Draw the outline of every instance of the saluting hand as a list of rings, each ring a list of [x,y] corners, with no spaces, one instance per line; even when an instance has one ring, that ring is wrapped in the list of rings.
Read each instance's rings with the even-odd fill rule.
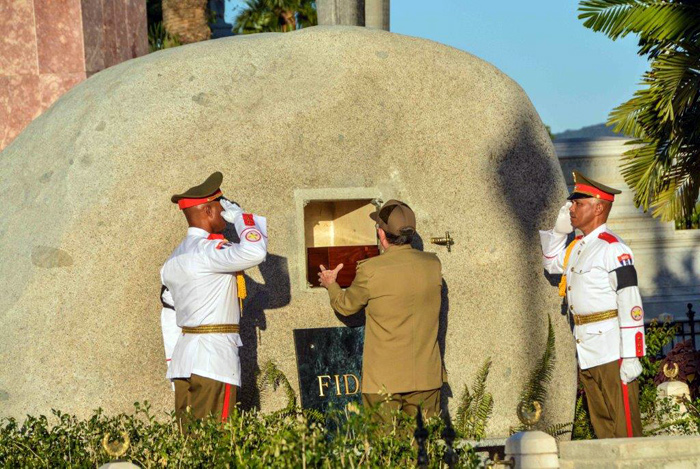
[[[339,272],[344,266],[341,262],[336,268],[332,270],[328,270],[322,265],[319,266],[321,271],[318,275],[320,284],[325,288],[327,288],[332,284],[336,282],[337,276]]]
[[[569,210],[573,202],[568,201],[565,205],[560,208],[557,219],[554,226],[553,231],[560,234],[568,234],[575,230],[574,229],[571,223],[570,214]]]
[[[243,209],[235,203],[233,203],[223,198],[220,202],[221,206],[224,210],[221,214],[222,218],[230,223],[234,223],[239,216],[243,214]]]

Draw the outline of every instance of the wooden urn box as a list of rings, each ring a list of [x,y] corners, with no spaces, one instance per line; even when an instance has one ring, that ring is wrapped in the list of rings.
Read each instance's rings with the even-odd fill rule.
[[[331,270],[341,263],[345,265],[339,273],[337,280],[340,286],[344,288],[348,287],[354,280],[357,262],[361,260],[379,255],[374,221],[368,216],[376,210],[370,200],[337,200],[333,201],[311,201],[304,208],[307,281],[311,287],[320,287],[318,276],[321,264]]]

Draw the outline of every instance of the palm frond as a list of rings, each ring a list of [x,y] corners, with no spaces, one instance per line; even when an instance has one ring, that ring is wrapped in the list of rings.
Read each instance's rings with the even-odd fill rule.
[[[530,375],[520,396],[520,402],[531,408],[533,402],[537,401],[544,407],[546,402],[548,386],[553,376],[556,358],[555,347],[555,334],[550,315],[548,317],[548,334],[545,349],[543,354],[536,364]],[[527,428],[524,424],[515,428],[514,431],[522,431]]]
[[[690,226],[698,200],[700,181],[700,3],[688,0],[584,0],[579,3],[580,18],[584,21],[584,26],[604,33],[614,40],[629,33],[639,34],[640,54],[650,57],[650,70],[643,75],[640,88],[632,98],[614,109],[609,116],[608,123],[616,131],[634,137],[634,147],[623,154],[621,168],[625,181],[634,191],[635,204],[665,221],[675,220],[677,224]]]
[[[573,421],[568,423],[562,423],[552,424],[544,428],[543,431],[553,437],[556,438],[572,432],[573,426]]]
[[[556,358],[555,347],[555,334],[550,315],[548,317],[548,334],[544,352],[532,371],[523,391],[521,392],[520,401],[529,404],[535,401],[540,402],[543,406],[546,401],[548,386],[553,376]]]
[[[577,440],[585,440],[596,439],[595,434],[591,424],[590,417],[585,400],[583,395],[580,395],[577,399],[575,407],[574,420],[572,431],[572,439]]]
[[[616,0],[587,0],[579,3],[579,19],[584,20],[584,26],[603,33],[614,40],[632,33],[640,34],[645,41],[676,41],[700,33],[700,9],[695,5],[680,2],[662,1]]]
[[[491,394],[486,391],[486,383],[492,362],[489,357],[481,367],[475,378],[474,385],[472,386],[473,392],[470,392],[468,385],[465,385],[456,414],[455,426],[455,430],[459,432],[463,438],[479,440],[484,438],[486,434],[486,427],[493,410],[493,398]]]

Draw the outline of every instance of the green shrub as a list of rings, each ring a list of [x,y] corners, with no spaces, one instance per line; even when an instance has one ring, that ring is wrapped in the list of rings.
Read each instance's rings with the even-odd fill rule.
[[[306,467],[332,468],[379,467],[410,467],[415,465],[417,451],[410,438],[400,435],[412,435],[416,421],[400,413],[395,414],[389,434],[382,433],[364,409],[332,411],[327,415],[330,424],[306,416],[300,409],[268,415],[255,411],[234,412],[229,421],[224,424],[214,418],[192,423],[186,436],[181,433],[173,416],[162,420],[154,418],[147,403],[143,405],[136,404],[135,413],[107,416],[99,409],[89,418],[83,420],[54,410],[53,417],[29,417],[21,424],[14,419],[3,419],[0,425],[0,467],[97,467],[112,459],[101,447],[105,433],[116,436],[126,432],[131,443],[123,458],[143,467],[241,467],[252,468],[275,467],[289,468]],[[444,423],[435,417],[426,422],[429,438],[426,445],[431,467],[439,468],[446,448],[440,437]],[[469,446],[455,446],[459,467],[478,467],[478,458]]]
[[[681,403],[686,407],[685,412],[680,409],[681,402],[674,398],[666,397],[657,401],[656,408],[656,419],[650,422],[644,430],[644,436],[670,435],[698,435],[700,432],[700,398],[692,402],[685,397]]]
[[[671,326],[669,322],[659,324],[657,320],[653,320],[645,330],[646,356],[639,358],[643,368],[641,376],[639,378],[640,393],[639,400],[640,411],[642,415],[642,423],[644,427],[651,424],[658,419],[656,403],[657,397],[657,388],[654,381],[662,366],[662,361],[655,358],[662,353],[664,346],[672,342],[676,332],[675,326]]]

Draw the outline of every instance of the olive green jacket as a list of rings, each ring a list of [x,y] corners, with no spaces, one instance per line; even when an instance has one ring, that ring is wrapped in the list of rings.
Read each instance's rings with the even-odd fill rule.
[[[442,387],[442,365],[438,339],[438,334],[442,284],[441,263],[435,254],[422,252],[404,245],[390,247],[379,256],[358,262],[356,276],[351,286],[344,290],[336,283],[329,286],[330,303],[334,310],[343,315],[351,315],[366,307],[366,320],[363,360],[362,393],[400,393],[436,389]]]

